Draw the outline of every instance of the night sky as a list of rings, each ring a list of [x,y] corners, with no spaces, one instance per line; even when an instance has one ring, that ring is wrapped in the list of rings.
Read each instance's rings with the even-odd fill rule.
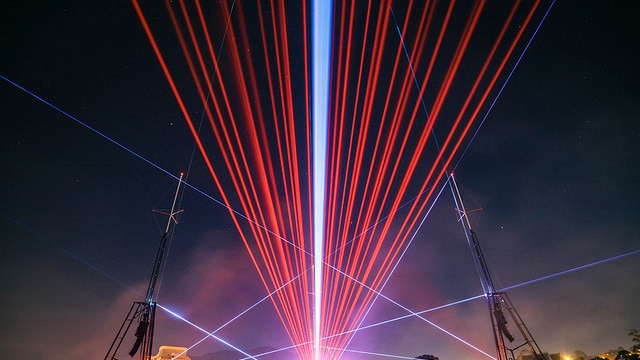
[[[40,359],[102,359],[133,301],[141,301],[166,219],[151,210],[170,208],[177,174],[190,166],[189,184],[216,199],[216,189],[197,152],[192,158],[193,140],[130,2],[7,1],[0,16],[0,104],[3,181],[0,196],[1,241],[0,352],[7,358]],[[640,327],[640,252],[640,134],[637,54],[640,36],[640,2],[629,0],[612,2],[590,1],[561,1],[554,6],[519,67],[455,172],[468,208],[483,208],[471,217],[498,289],[509,288],[509,295],[542,349],[551,353],[581,350],[589,354],[632,345],[627,330]],[[184,211],[174,235],[159,293],[159,303],[212,331],[265,296],[265,292],[224,206],[189,188],[180,202]],[[449,193],[444,193],[384,293],[417,312],[482,294],[482,289]],[[427,353],[445,359],[489,359],[419,319],[403,319],[357,333],[344,360],[386,358],[358,353],[369,352],[408,358]],[[217,334],[244,350],[290,345],[270,302],[265,301]],[[493,355],[492,338],[486,304],[481,298],[426,314],[428,319]],[[190,346],[202,338],[200,332],[158,310],[155,345]],[[372,324],[406,314],[396,307],[380,299],[364,324]],[[144,12],[159,30],[167,20],[164,7],[146,3]],[[192,357],[229,348],[215,340],[206,340],[190,351]],[[13,82],[71,116],[67,116],[15,86]]]

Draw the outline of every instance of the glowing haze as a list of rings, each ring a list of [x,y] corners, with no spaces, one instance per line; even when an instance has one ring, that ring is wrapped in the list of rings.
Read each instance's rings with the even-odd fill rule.
[[[638,247],[638,174],[637,65],[633,62],[638,33],[635,2],[559,2],[554,7],[465,156],[471,139],[550,4],[545,0],[527,21],[533,1],[515,9],[500,2],[351,2],[336,2],[332,13],[328,107],[322,281],[315,281],[313,164],[312,13],[310,1],[173,1],[112,4],[72,0],[63,6],[55,2],[12,1],[3,10],[1,71],[5,175],[2,209],[2,262],[3,354],[10,358],[101,359],[132,301],[143,300],[148,268],[158,244],[151,209],[169,209],[178,174],[193,159],[176,235],[159,292],[160,309],[153,345],[186,345],[193,360],[206,353],[239,349],[257,359],[313,359],[320,350],[327,359],[412,358],[425,352],[451,359],[485,359],[493,356],[489,313],[449,195],[436,199],[443,184],[442,169],[455,169],[468,208],[484,207],[470,218],[479,236],[498,289],[507,289],[542,348],[551,352],[583,350],[590,354],[628,344],[628,328],[638,328]],[[320,331],[315,331],[317,308],[320,312]],[[424,227],[419,225],[435,201]]]
[[[466,143],[486,112],[526,42],[535,33],[530,27],[542,21],[537,2],[526,6],[515,3],[508,13],[486,8],[485,1],[477,1],[473,7],[413,2],[395,6],[389,1],[358,6],[355,2],[343,2],[334,10],[331,2],[312,1],[310,37],[306,3],[291,7],[285,1],[227,4],[214,11],[198,3],[167,6],[194,88],[178,88],[174,79],[181,71],[172,69],[144,13],[134,0],[137,12],[211,175],[278,314],[299,356],[303,359],[339,359],[383,289],[445,179],[446,172],[454,168]],[[199,130],[185,99],[194,89],[209,126]],[[204,15],[212,12],[221,14],[215,25]],[[212,162],[213,153],[224,161]]]

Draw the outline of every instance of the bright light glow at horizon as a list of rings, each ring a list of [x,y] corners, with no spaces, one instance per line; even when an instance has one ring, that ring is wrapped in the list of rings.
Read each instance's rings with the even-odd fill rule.
[[[322,287],[323,255],[325,181],[328,114],[329,75],[332,11],[332,1],[316,0],[312,4],[312,102],[313,170],[313,235],[314,257],[314,280],[313,284],[314,304],[313,324],[314,354],[316,360],[320,360],[320,347]]]

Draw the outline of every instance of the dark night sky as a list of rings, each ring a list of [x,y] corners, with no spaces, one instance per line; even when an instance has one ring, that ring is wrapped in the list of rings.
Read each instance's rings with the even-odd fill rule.
[[[175,175],[187,167],[194,143],[130,3],[83,1],[8,1],[0,16],[0,74],[140,155],[135,156],[2,79],[0,95],[3,182],[0,197],[2,270],[0,274],[0,352],[7,358],[42,359],[102,359],[132,301],[142,296],[165,219],[153,215],[151,209],[169,207],[176,181],[151,163]],[[508,287],[635,251],[632,255],[512,289],[508,292],[541,347],[550,353],[582,350],[590,354],[632,344],[627,330],[640,327],[640,281],[640,172],[636,155],[640,152],[640,123],[637,116],[639,71],[635,64],[640,36],[640,3],[629,1],[561,1],[556,5],[456,172],[470,199],[468,207],[481,206],[484,210],[471,218],[499,287]],[[161,290],[160,302],[206,328],[212,330],[266,295],[224,207],[194,191],[186,191],[182,203],[185,213],[177,227]],[[452,200],[444,195],[385,292],[411,309],[421,310],[478,295],[482,292],[463,235],[454,215]],[[411,318],[364,331],[356,336],[350,349],[409,357],[431,352],[443,359],[488,359],[421,321]],[[268,301],[219,333],[241,348],[287,345],[287,339]],[[484,301],[477,300],[429,314],[429,319],[492,354],[490,329]],[[160,312],[156,343],[189,346],[201,338],[199,333]],[[215,189],[196,153],[188,182],[215,197]],[[382,300],[374,308],[367,324],[405,314]],[[209,339],[191,351],[192,356],[227,348]],[[162,6],[146,6],[148,17],[159,24],[166,15]],[[343,359],[379,358],[347,353]]]

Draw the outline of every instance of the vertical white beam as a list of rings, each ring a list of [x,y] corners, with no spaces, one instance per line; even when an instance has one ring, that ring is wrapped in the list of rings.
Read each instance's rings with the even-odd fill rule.
[[[313,164],[313,235],[314,257],[314,280],[313,284],[314,304],[313,324],[314,348],[315,360],[320,360],[320,339],[322,304],[323,266],[324,212],[327,139],[329,92],[330,74],[332,19],[333,5],[332,0],[312,0],[312,110]]]

